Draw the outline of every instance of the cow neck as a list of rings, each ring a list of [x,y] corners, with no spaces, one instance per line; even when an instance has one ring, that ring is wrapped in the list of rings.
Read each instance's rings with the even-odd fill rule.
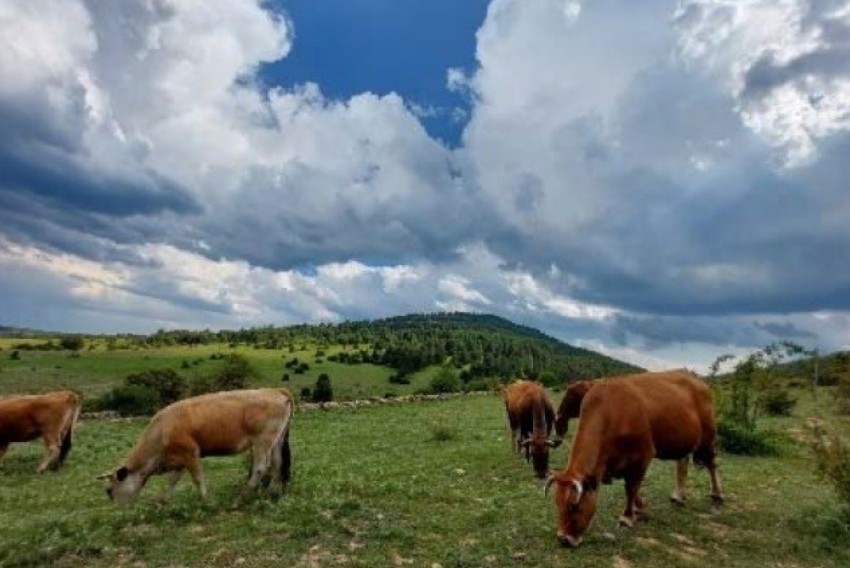
[[[125,465],[131,472],[140,472],[145,480],[156,471],[160,465],[161,451],[150,443],[147,436],[143,436],[127,457]]]
[[[590,477],[595,479],[600,477],[601,462],[600,455],[603,430],[601,422],[597,417],[587,416],[581,418],[573,443],[570,457],[566,472],[568,477],[582,481]]]

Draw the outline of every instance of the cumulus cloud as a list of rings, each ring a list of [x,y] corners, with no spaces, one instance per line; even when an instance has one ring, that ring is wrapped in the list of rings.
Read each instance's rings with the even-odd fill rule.
[[[0,259],[0,291],[29,299],[5,306],[15,323],[27,324],[27,314],[48,328],[137,329],[163,325],[223,326],[362,318],[438,309],[493,311],[579,342],[657,364],[682,356],[701,362],[712,349],[742,349],[784,336],[838,347],[850,343],[841,323],[850,309],[850,196],[846,190],[850,151],[849,4],[811,0],[658,0],[637,6],[630,0],[493,0],[477,36],[476,70],[447,69],[447,88],[470,98],[470,113],[453,111],[466,126],[461,147],[452,150],[428,136],[419,119],[444,110],[389,94],[363,93],[341,101],[328,97],[313,83],[286,88],[264,83],[262,65],[288,56],[297,24],[263,1],[222,0],[212,11],[196,0],[127,1],[123,2],[12,0],[0,5]],[[58,322],[41,307],[50,296],[66,319]]]

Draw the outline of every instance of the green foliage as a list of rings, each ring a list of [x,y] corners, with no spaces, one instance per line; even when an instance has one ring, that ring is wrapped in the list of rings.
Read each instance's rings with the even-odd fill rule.
[[[300,399],[304,401],[310,401],[311,399],[311,389],[308,387],[303,387],[300,392]]]
[[[149,388],[156,392],[159,399],[159,405],[163,407],[177,401],[185,395],[187,388],[186,382],[175,370],[164,368],[166,369],[155,369],[132,374],[126,377],[125,384],[129,386],[139,386]]]
[[[192,396],[213,392],[243,389],[247,387],[249,379],[259,377],[256,370],[246,356],[236,353],[232,353],[224,357],[219,367],[209,374],[196,377],[191,386],[191,392]]]
[[[737,422],[726,419],[718,422],[718,436],[721,449],[727,453],[750,456],[773,456],[780,454],[782,437],[774,431],[755,428],[748,428]]]
[[[11,352],[10,357],[11,360],[21,360],[21,358],[20,351],[16,349]]]
[[[312,402],[329,402],[333,400],[333,392],[331,382],[329,376],[324,373],[319,375],[312,393]]]
[[[403,375],[399,373],[390,376],[388,381],[392,384],[407,385],[411,383],[410,377],[407,375]]]
[[[290,381],[290,377],[289,373],[283,373],[282,377],[281,378],[282,382],[288,382]]]
[[[797,399],[792,396],[788,388],[775,384],[762,393],[759,398],[759,403],[766,413],[771,416],[790,416],[797,403]]]
[[[65,336],[61,338],[60,342],[60,346],[64,349],[68,350],[77,351],[81,350],[85,345],[85,341],[83,337],[76,335],[70,336]]]
[[[145,416],[155,414],[161,407],[160,398],[156,390],[150,387],[139,385],[130,385],[126,384],[117,387],[103,396],[97,404],[99,410],[113,410],[124,416]]]
[[[443,366],[431,380],[428,391],[433,394],[450,393],[460,391],[463,385],[458,376],[450,367]]]
[[[816,463],[817,469],[821,476],[832,485],[838,497],[843,510],[843,517],[848,527],[850,527],[850,443],[836,435],[828,436],[821,426],[815,426],[812,430],[812,438],[811,449]]]

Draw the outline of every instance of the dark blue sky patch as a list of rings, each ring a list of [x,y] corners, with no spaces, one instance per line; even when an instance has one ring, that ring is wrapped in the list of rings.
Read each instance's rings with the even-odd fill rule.
[[[274,0],[274,8],[285,10],[295,27],[295,38],[291,52],[282,60],[262,67],[261,78],[269,85],[290,87],[307,82],[318,83],[326,96],[342,100],[367,90],[382,95],[395,91],[410,104],[430,135],[456,148],[467,120],[470,101],[463,95],[449,91],[445,83],[448,68],[458,67],[468,72],[475,68],[475,33],[484,20],[489,0],[313,0]]]

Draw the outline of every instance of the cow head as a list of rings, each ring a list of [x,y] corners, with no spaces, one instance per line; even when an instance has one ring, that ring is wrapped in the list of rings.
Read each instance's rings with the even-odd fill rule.
[[[584,397],[594,385],[594,381],[579,381],[570,385],[567,389],[557,411],[554,424],[557,437],[562,438],[567,433],[568,427],[568,420],[579,417],[581,405]]]
[[[141,471],[130,471],[127,467],[123,465],[112,472],[98,476],[98,479],[104,479],[108,480],[108,485],[106,488],[106,493],[112,501],[120,505],[129,505],[134,502],[147,479],[143,476]]]
[[[545,478],[549,470],[549,449],[558,445],[557,441],[549,440],[542,436],[533,436],[522,441],[521,443],[526,453],[526,459],[532,462],[536,475],[541,479]]]
[[[581,542],[584,534],[592,521],[596,511],[598,495],[596,480],[587,477],[583,479],[561,472],[554,473],[547,479],[544,490],[544,496],[554,484],[554,493],[558,516],[557,538],[562,545],[570,547],[577,547]]]

